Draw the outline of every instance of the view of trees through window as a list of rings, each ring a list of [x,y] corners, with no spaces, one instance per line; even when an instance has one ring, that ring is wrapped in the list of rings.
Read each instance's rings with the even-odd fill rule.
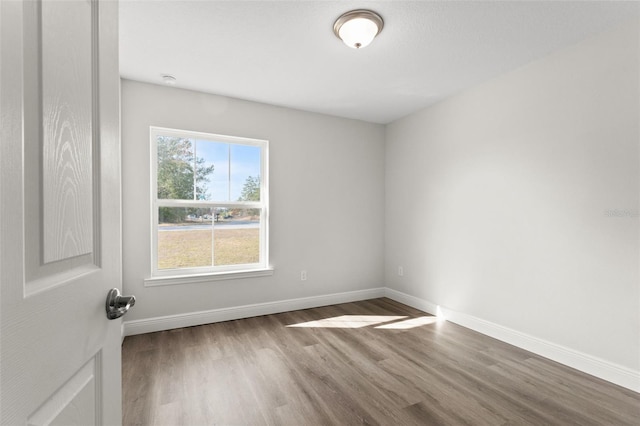
[[[261,172],[262,147],[171,135],[158,134],[155,138],[157,157],[156,169],[157,243],[157,270],[255,264],[259,262],[263,204],[261,198]]]

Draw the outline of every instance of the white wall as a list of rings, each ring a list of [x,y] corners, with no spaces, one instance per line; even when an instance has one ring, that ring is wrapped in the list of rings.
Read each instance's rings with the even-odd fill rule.
[[[458,312],[527,334],[636,371],[640,370],[639,209],[639,25],[635,22],[616,31],[610,32],[559,52],[391,124],[386,128],[386,283],[388,287]],[[606,211],[615,209],[628,217],[607,217]],[[404,266],[404,277],[397,276],[397,266]]]
[[[137,295],[137,303],[127,316],[128,321],[207,310],[381,287],[383,283],[384,169],[384,128],[380,125],[310,113],[190,91],[123,80],[122,87],[123,229],[123,284],[125,293]],[[150,276],[150,182],[149,125],[270,140],[270,262],[275,269],[274,276],[159,287],[144,287],[143,280]],[[300,282],[301,269],[308,271],[308,281]]]

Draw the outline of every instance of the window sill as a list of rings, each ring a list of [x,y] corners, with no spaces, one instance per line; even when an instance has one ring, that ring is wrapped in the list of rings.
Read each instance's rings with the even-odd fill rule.
[[[200,274],[169,276],[162,276],[146,278],[143,283],[145,287],[165,286],[172,285],[189,284],[214,281],[250,278],[268,276],[273,276],[274,270],[272,267],[264,269],[246,270],[227,272],[223,272]]]

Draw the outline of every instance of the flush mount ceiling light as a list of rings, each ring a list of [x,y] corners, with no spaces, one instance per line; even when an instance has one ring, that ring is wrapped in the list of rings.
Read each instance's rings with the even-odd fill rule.
[[[347,12],[339,17],[334,24],[334,32],[347,46],[357,49],[364,47],[371,43],[374,38],[382,31],[384,23],[380,15],[370,10],[359,9]]]

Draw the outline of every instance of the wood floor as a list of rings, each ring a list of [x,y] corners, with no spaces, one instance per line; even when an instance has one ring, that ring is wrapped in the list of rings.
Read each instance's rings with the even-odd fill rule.
[[[640,395],[448,322],[437,322],[423,312],[385,298],[128,337],[123,342],[123,408],[125,425],[356,425],[504,425],[640,425]]]

